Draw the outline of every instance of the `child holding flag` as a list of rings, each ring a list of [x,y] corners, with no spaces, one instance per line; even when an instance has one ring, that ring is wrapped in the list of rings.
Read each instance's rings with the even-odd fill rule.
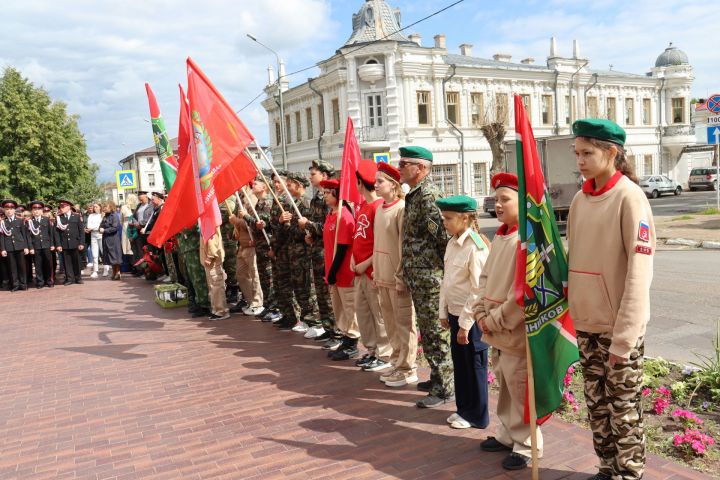
[[[568,217],[567,232],[569,251],[568,297],[570,313],[575,323],[581,362],[585,379],[585,393],[595,450],[600,460],[599,471],[591,480],[642,479],[645,460],[645,438],[642,420],[641,392],[644,354],[644,334],[650,314],[649,292],[653,273],[653,256],[656,240],[652,211],[646,196],[637,184],[632,168],[626,160],[624,146],[626,135],[623,129],[612,121],[601,119],[583,119],[573,123],[577,164],[586,181],[573,200]]]
[[[495,210],[498,219],[502,224],[492,241],[490,253],[480,275],[478,301],[475,307],[475,318],[483,334],[484,341],[493,347],[491,359],[499,386],[497,414],[501,423],[496,437],[488,437],[481,445],[482,450],[492,452],[510,451],[502,463],[502,467],[509,470],[519,470],[527,467],[531,459],[531,425],[524,422],[528,372],[526,349],[525,316],[523,309],[515,302],[514,278],[519,239],[518,227],[519,217],[518,192],[518,176],[508,173],[498,173],[490,180],[496,196]],[[543,439],[539,426],[536,430],[538,458],[542,457]]]
[[[436,203],[442,214],[444,227],[451,238],[448,242],[444,258],[444,275],[440,290],[439,318],[443,328],[451,330],[451,354],[454,367],[454,379],[457,411],[450,416],[447,420],[452,428],[463,429],[472,427],[485,429],[489,423],[488,403],[487,355],[488,345],[481,340],[482,333],[473,318],[473,306],[479,302],[479,281],[482,270],[489,253],[488,243],[473,229],[477,204],[475,199],[462,195],[438,199]]]

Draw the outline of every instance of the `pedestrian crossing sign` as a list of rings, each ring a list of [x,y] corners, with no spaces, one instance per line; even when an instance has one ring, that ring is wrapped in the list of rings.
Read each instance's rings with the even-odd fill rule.
[[[390,153],[388,152],[384,152],[380,153],[373,153],[373,160],[377,163],[383,162],[385,163],[389,163],[390,161]]]
[[[116,182],[118,190],[135,189],[137,188],[137,176],[135,170],[121,170],[116,172]]]

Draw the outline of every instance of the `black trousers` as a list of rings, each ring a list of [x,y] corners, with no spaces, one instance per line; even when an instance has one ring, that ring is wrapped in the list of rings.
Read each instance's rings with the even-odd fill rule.
[[[35,260],[35,254],[29,254],[25,256],[26,283],[30,285],[33,281],[33,267]]]
[[[475,322],[468,333],[469,344],[465,345],[457,344],[457,335],[459,330],[458,317],[450,314],[448,318],[451,329],[451,352],[454,368],[454,377],[457,413],[475,428],[485,428],[489,425],[488,396],[488,345],[481,341],[482,333]]]
[[[7,257],[0,256],[0,286],[4,285],[10,282],[9,263]]]
[[[11,282],[12,287],[26,287],[26,267],[24,251],[20,250],[18,251],[8,251],[7,256],[9,267]]]
[[[53,265],[52,258],[52,253],[49,248],[43,249],[35,250],[34,258],[35,272],[35,279],[36,285],[42,285],[53,281],[52,272]]]
[[[65,282],[76,282],[81,281],[81,274],[82,270],[80,266],[80,252],[76,249],[63,249],[63,257],[65,272]]]

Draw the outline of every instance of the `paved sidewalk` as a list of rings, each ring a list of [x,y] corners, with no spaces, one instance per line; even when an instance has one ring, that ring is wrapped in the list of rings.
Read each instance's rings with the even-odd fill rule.
[[[496,428],[495,421],[488,430],[451,431],[444,422],[451,409],[420,411],[411,404],[422,395],[413,388],[387,389],[377,380],[378,374],[358,372],[354,367],[329,361],[314,343],[242,316],[215,323],[192,320],[182,310],[162,310],[151,301],[152,289],[143,280],[130,279],[120,282],[99,281],[48,290],[0,294],[0,479],[317,479],[325,478],[362,479],[528,479],[530,471],[508,474],[499,466],[503,455],[480,452],[478,443]],[[546,454],[541,463],[541,479],[584,479],[596,470],[589,432],[554,418],[544,429]],[[646,478],[654,480],[711,478],[656,457],[650,457]]]

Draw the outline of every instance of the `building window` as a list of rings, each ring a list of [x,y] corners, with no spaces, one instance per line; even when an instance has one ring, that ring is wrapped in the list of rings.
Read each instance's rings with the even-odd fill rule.
[[[366,98],[368,125],[370,127],[382,127],[384,122],[383,123],[382,104],[382,96],[379,94],[369,94]]]
[[[685,124],[685,99],[681,97],[677,98],[672,98],[672,123],[677,124]]]
[[[430,125],[430,91],[417,91],[417,99],[418,121],[418,125]]]
[[[290,118],[289,114],[285,116],[285,135],[286,143],[290,144],[292,142],[291,131]]]
[[[651,99],[649,98],[644,98],[643,101],[643,117],[642,119],[643,125],[650,125],[651,123]]]
[[[324,134],[325,130],[325,117],[324,112],[323,105],[319,105],[318,108],[319,126],[321,135]]]
[[[275,122],[275,131],[276,145],[281,145],[281,140],[282,142],[281,135],[280,124],[279,122]]]
[[[155,174],[151,173],[149,173],[148,176],[148,186],[153,187],[155,186]]]
[[[459,190],[457,170],[457,165],[439,165],[432,167],[432,172],[434,183],[440,187],[444,195],[456,195]]]
[[[339,99],[336,98],[332,100],[332,109],[333,129],[333,133],[338,133],[340,130],[340,118]]]
[[[301,114],[298,110],[295,114],[296,134],[296,141],[298,142],[302,141],[302,133],[301,118]]]
[[[542,95],[542,116],[541,120],[543,125],[552,125],[553,121],[553,108],[552,95]]]
[[[495,119],[497,123],[501,123],[507,126],[510,122],[508,94],[504,93],[496,93],[496,104]]]
[[[591,96],[586,98],[586,106],[587,114],[589,118],[598,118],[598,111],[599,113],[598,104],[598,97]]]
[[[306,108],[306,112],[307,134],[307,139],[309,140],[313,138],[314,137],[313,128],[312,109],[310,108]]]
[[[634,98],[625,98],[625,125],[634,125]]]
[[[616,110],[616,98],[612,97],[608,97],[606,101],[606,113],[607,119],[614,121],[617,121]]]
[[[526,111],[528,120],[531,125],[532,125],[532,121],[531,100],[531,96],[528,94],[521,94],[520,96],[524,107]]]
[[[154,157],[148,157],[147,156],[146,161],[148,165],[152,165],[154,160]]]
[[[473,163],[473,196],[482,196],[486,195],[487,175],[487,163]]]
[[[634,168],[636,172],[639,170],[639,166],[636,161],[636,156],[634,155],[626,155],[626,160],[629,165],[630,165]]]
[[[480,127],[485,123],[484,114],[484,106],[483,93],[475,92],[471,94],[471,121],[473,127]]]
[[[652,173],[652,169],[653,157],[651,154],[648,154],[644,155],[644,175],[651,175]]]
[[[452,123],[456,125],[460,125],[459,102],[459,92],[446,92],[446,115],[448,120]]]

